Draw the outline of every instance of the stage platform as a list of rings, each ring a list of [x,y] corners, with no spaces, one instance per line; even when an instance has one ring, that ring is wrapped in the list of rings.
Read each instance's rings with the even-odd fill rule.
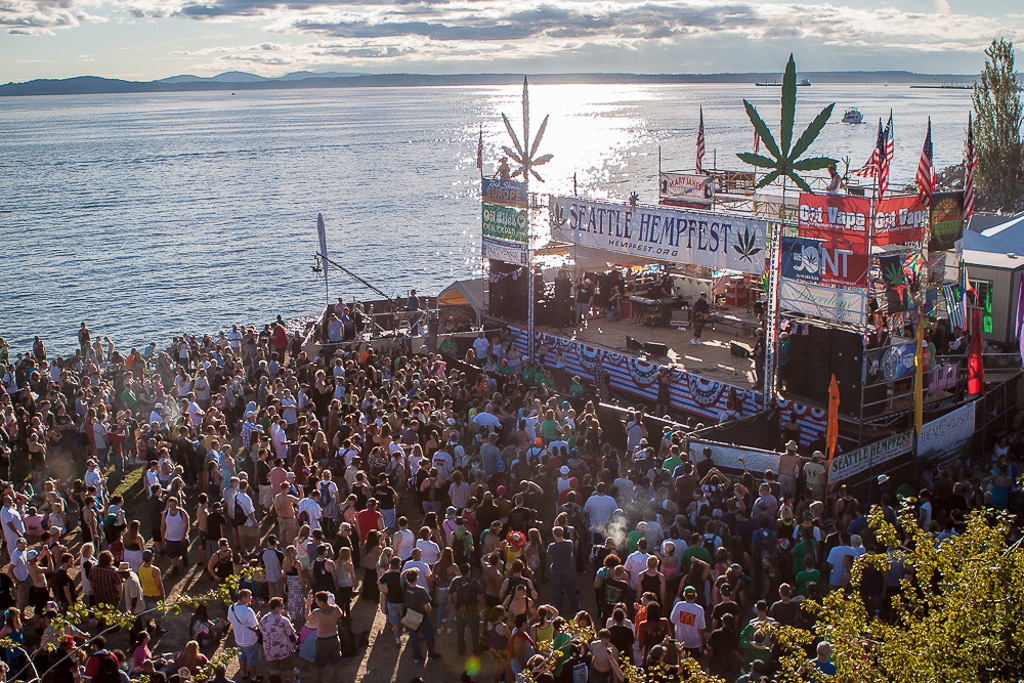
[[[634,320],[608,321],[603,315],[587,320],[587,326],[567,327],[537,326],[538,331],[663,364],[669,364],[680,370],[734,385],[755,388],[755,376],[753,359],[732,355],[732,342],[738,342],[750,350],[753,346],[757,319],[744,308],[719,310],[716,323],[706,325],[702,334],[702,345],[690,345],[692,335],[689,328],[653,327],[641,324]],[[651,342],[666,345],[667,356],[652,355],[627,344],[627,337],[641,344]]]

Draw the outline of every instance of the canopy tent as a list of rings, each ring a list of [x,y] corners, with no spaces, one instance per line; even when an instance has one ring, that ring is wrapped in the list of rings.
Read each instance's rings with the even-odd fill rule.
[[[487,295],[487,281],[485,277],[477,279],[457,281],[450,285],[440,293],[437,300],[438,308],[453,307],[467,307],[471,308],[478,322],[482,319],[485,310]]]

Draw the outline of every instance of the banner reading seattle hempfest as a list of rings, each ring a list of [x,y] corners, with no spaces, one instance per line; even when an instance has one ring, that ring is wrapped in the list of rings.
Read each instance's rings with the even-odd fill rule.
[[[586,200],[570,197],[552,197],[550,204],[552,238],[557,240],[641,259],[702,266],[761,274],[764,268],[767,227],[765,221],[725,214],[643,205],[632,207],[626,203],[598,200]]]

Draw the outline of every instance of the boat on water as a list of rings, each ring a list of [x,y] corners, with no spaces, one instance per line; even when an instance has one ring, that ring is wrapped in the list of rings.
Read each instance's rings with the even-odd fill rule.
[[[770,81],[766,79],[765,81],[761,82],[756,82],[755,85],[761,87],[767,87],[772,86],[777,87],[781,87],[782,83],[779,81]],[[797,85],[801,87],[807,87],[812,85],[808,78],[804,78],[799,81]]]
[[[863,122],[863,115],[857,108],[847,108],[842,119],[842,123],[851,124],[859,124]]]

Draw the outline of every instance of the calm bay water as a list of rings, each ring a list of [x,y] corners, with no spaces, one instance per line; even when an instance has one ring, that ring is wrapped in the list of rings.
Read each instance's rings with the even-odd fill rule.
[[[403,296],[410,287],[434,295],[453,280],[480,274],[479,177],[474,164],[478,131],[484,125],[485,171],[491,172],[507,138],[499,116],[502,111],[521,129],[519,87],[460,87],[144,94],[0,99],[0,226],[4,255],[0,262],[0,335],[21,351],[40,333],[53,353],[73,349],[78,323],[87,321],[94,334],[110,335],[121,347],[155,341],[162,345],[180,332],[212,333],[234,324],[315,314],[325,301],[323,283],[311,270],[316,244],[316,214],[325,213],[331,257],[390,294]],[[531,190],[569,194],[576,174],[579,193],[625,199],[635,190],[643,201],[655,202],[659,147],[665,169],[693,168],[698,106],[703,105],[707,138],[706,167],[742,168],[734,154],[751,147],[752,133],[740,100],[753,100],[774,131],[778,120],[778,89],[740,85],[536,86],[530,90],[533,127],[548,113],[551,119],[539,152],[555,155]],[[911,182],[930,114],[938,168],[959,162],[970,103],[969,91],[922,90],[904,86],[818,84],[800,89],[797,122],[802,127],[828,102],[837,102],[836,123],[848,105],[861,109],[867,125],[829,124],[811,151],[863,165],[874,143],[878,117],[895,111],[896,144],[893,183]],[[351,280],[331,272],[331,295],[377,298]]]

